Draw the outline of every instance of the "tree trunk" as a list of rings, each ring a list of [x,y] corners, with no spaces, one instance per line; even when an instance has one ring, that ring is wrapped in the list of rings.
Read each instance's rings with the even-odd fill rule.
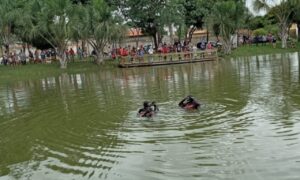
[[[288,31],[288,25],[286,23],[282,23],[281,28],[280,37],[281,35],[280,39],[281,37],[282,44],[282,48],[287,48]]]
[[[162,44],[162,34],[159,32],[157,32],[157,38],[158,44]]]
[[[81,44],[82,48],[81,46],[83,57],[83,58],[87,57],[84,55],[88,54],[86,46],[86,40],[82,40]]]
[[[207,37],[207,42],[209,42],[209,32],[207,27],[207,30],[206,37],[207,35],[206,39]]]
[[[23,43],[22,45],[22,49],[25,54],[26,51],[26,43]]]
[[[96,55],[94,56],[95,60],[95,63],[98,65],[100,65],[104,63],[103,56],[103,55],[100,51],[96,50]]]
[[[192,39],[193,35],[193,34],[196,30],[197,28],[195,26],[191,28],[188,33],[188,38],[187,36],[188,43],[190,43]]]
[[[232,41],[229,39],[231,38],[227,39],[224,39],[224,43],[223,47],[224,51],[224,55],[225,53],[226,55],[231,53],[232,46],[231,48],[232,44]]]
[[[288,38],[287,34],[283,34],[285,35],[282,35],[282,48],[287,48],[287,38]]]
[[[135,38],[136,44],[137,49],[139,45],[139,38],[138,36]]]
[[[9,50],[9,44],[5,44],[5,53],[8,57],[10,53]]]
[[[27,43],[26,43],[28,54],[30,50],[30,45]]]
[[[154,47],[156,51],[158,48],[158,43],[156,35],[156,33],[152,35],[154,42]]]
[[[67,67],[67,60],[66,55],[64,51],[65,50],[58,50],[59,54],[58,52],[58,59],[60,63],[60,68],[62,69],[66,69]]]
[[[172,24],[170,24],[168,28],[169,28],[170,36],[170,43],[173,44],[174,42],[174,33]]]
[[[216,35],[217,42],[221,41],[219,39],[219,37],[220,36]]]
[[[182,31],[182,25],[180,24],[178,29],[177,32],[178,39],[176,39],[180,42],[181,41]]]
[[[228,55],[229,54],[231,53],[231,47],[230,43],[224,41],[224,54]]]
[[[3,47],[1,45],[1,56],[4,56]]]

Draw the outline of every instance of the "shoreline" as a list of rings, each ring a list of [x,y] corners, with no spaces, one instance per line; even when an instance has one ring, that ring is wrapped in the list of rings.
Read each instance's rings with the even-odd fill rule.
[[[81,61],[72,62],[68,63],[68,69],[59,69],[59,63],[55,62],[50,64],[32,64],[20,65],[13,67],[8,66],[0,65],[0,83],[8,83],[14,81],[30,79],[41,78],[51,76],[56,76],[62,73],[73,73],[88,72],[92,72],[106,69],[118,68],[119,61],[115,60],[106,60],[105,65],[98,66],[91,61],[85,61],[79,62]],[[261,45],[255,46],[257,45],[248,45],[240,46],[232,51],[232,54],[228,55],[218,56],[223,59],[231,58],[246,57],[260,55],[284,53],[300,52],[300,44],[298,41],[293,48],[282,49],[280,46],[280,43],[277,43],[275,48],[273,48],[272,44]]]
[[[231,58],[242,57],[246,57],[260,55],[274,54],[281,53],[285,53],[300,52],[300,44],[299,42],[295,43],[295,47],[290,47],[285,49],[281,48],[281,44],[279,41],[277,44],[276,42],[276,47],[274,48],[271,43],[270,45],[269,43],[264,45],[260,44],[256,46],[257,45],[244,45],[240,46],[237,48],[232,50],[232,53],[229,55],[224,55],[223,57],[227,58],[227,57]]]

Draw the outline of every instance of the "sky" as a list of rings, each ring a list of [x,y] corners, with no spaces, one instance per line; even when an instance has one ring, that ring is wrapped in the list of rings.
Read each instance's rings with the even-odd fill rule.
[[[255,16],[263,15],[266,13],[264,11],[258,12],[254,11],[253,8],[253,1],[255,0],[246,0],[246,5]]]
[[[253,10],[253,4],[254,0],[246,0],[246,5],[255,16],[263,15],[267,12],[263,11],[257,12]],[[270,5],[274,5],[280,2],[282,0],[268,0]]]

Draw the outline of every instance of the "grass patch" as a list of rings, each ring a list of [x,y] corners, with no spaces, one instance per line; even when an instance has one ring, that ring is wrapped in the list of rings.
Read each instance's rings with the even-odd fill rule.
[[[241,46],[236,49],[235,49],[231,52],[233,53],[227,56],[229,57],[234,57],[251,56],[269,54],[280,53],[299,52],[300,50],[300,43],[295,43],[295,47],[293,48],[290,47],[285,49],[281,48],[281,42],[277,43],[275,49],[272,45],[272,44],[261,45],[261,44],[257,46],[255,45],[249,45]]]
[[[35,64],[19,65],[14,67],[12,66],[5,66],[1,65],[0,68],[0,82],[3,83],[7,83],[20,80],[34,79],[38,79],[50,76],[58,76],[63,73],[73,74],[85,72],[90,72],[102,70],[106,69],[110,69],[116,67],[116,62],[112,61],[106,61],[104,65],[99,66],[91,62],[82,62],[68,63],[68,65],[67,69],[60,69],[59,63],[57,62],[50,64]]]

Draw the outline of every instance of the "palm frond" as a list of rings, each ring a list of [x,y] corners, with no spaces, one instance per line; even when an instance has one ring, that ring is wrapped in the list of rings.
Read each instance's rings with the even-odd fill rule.
[[[255,0],[253,3],[254,10],[256,11],[265,10],[267,11],[272,7],[268,4],[268,0]]]

